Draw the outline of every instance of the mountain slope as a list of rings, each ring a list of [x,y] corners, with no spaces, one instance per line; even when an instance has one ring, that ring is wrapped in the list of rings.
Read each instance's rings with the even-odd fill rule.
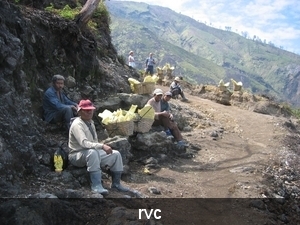
[[[228,82],[230,78],[243,82],[245,88],[254,93],[263,93],[272,95],[298,106],[300,105],[297,95],[299,87],[297,79],[300,73],[300,56],[264,43],[257,37],[251,39],[247,39],[233,32],[215,29],[186,16],[177,13],[167,8],[158,6],[148,5],[144,3],[116,1],[108,1],[106,4],[111,16],[112,23],[110,27],[112,32],[112,41],[118,52],[126,58],[129,50],[134,50],[137,63],[138,69],[143,69],[145,59],[150,52],[154,52],[159,67],[163,67],[165,63],[169,63],[176,68],[174,72],[177,75],[182,75],[187,79],[195,83],[208,83],[217,84],[221,78]]]

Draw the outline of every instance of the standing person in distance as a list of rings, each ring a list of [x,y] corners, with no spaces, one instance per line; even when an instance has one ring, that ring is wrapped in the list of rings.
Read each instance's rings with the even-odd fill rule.
[[[135,64],[134,55],[133,57],[134,53],[135,52],[131,51],[129,52],[128,61],[128,65],[132,67],[133,68],[135,68],[136,65]]]
[[[154,71],[154,66],[156,63],[154,58],[153,57],[153,53],[150,53],[148,58],[147,58],[145,63],[146,65],[146,69],[145,74],[151,73],[149,74],[152,75],[153,75]]]
[[[44,118],[46,122],[48,122],[54,124],[59,122],[63,122],[66,129],[69,130],[70,126],[70,122],[71,118],[77,115],[77,107],[78,107],[77,103],[76,103],[72,101],[64,94],[63,90],[65,78],[61,75],[57,74],[52,77],[52,86],[48,88],[44,94],[43,101]]]

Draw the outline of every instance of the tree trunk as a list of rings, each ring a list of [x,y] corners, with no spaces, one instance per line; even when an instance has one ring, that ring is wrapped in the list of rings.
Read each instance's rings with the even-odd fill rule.
[[[100,2],[100,0],[87,0],[87,1],[79,13],[76,17],[76,22],[80,28],[86,26],[86,25],[91,18],[94,12],[97,8]]]

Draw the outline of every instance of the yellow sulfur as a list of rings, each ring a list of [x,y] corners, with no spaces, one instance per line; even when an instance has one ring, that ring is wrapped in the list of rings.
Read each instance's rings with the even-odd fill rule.
[[[154,121],[155,113],[155,112],[152,106],[148,105],[145,105],[144,108],[143,108],[140,110],[138,110],[138,115],[139,113],[140,117],[149,119],[153,119]]]
[[[56,155],[55,153],[54,158],[54,164],[55,170],[56,172],[60,172],[64,169],[62,169],[63,165],[63,160],[61,155]]]

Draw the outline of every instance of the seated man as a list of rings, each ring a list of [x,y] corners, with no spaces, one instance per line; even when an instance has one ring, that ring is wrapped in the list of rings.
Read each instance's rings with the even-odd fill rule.
[[[181,134],[180,131],[175,122],[172,121],[173,117],[170,113],[171,112],[164,110],[163,112],[161,109],[161,102],[163,95],[163,91],[160,89],[155,89],[153,93],[154,96],[150,99],[148,100],[147,104],[152,106],[155,112],[155,119],[153,125],[154,126],[159,126],[159,125],[163,126],[167,134],[168,134],[169,131],[174,137],[177,142],[178,145],[185,145]],[[171,97],[169,92],[168,94],[163,97],[167,100],[164,100],[168,105],[168,101]],[[169,105],[168,108],[169,110]]]
[[[182,99],[182,101],[187,101],[187,100],[184,95],[183,91],[180,85],[180,79],[179,77],[175,77],[174,81],[171,83],[170,88],[170,92],[172,93],[172,97],[175,98],[177,98],[178,95],[181,95]]]
[[[44,95],[43,102],[44,117],[45,121],[49,122],[50,123],[54,123],[63,122],[66,129],[69,130],[70,126],[70,119],[76,115],[77,107],[78,105],[74,102],[69,99],[63,92],[64,82],[65,78],[61,75],[57,75],[59,74],[53,76],[52,81],[53,85],[49,88],[46,91]]]
[[[90,100],[81,100],[78,107],[78,117],[72,122],[69,133],[69,162],[73,165],[79,167],[84,167],[86,166],[90,176],[92,191],[101,194],[108,194],[108,190],[103,188],[102,184],[101,167],[109,168],[112,174],[112,183],[111,187],[119,191],[129,191],[129,188],[123,187],[120,183],[121,175],[123,171],[123,164],[121,155],[118,150],[114,150],[108,145],[99,143],[94,123],[92,119],[95,108]]]

